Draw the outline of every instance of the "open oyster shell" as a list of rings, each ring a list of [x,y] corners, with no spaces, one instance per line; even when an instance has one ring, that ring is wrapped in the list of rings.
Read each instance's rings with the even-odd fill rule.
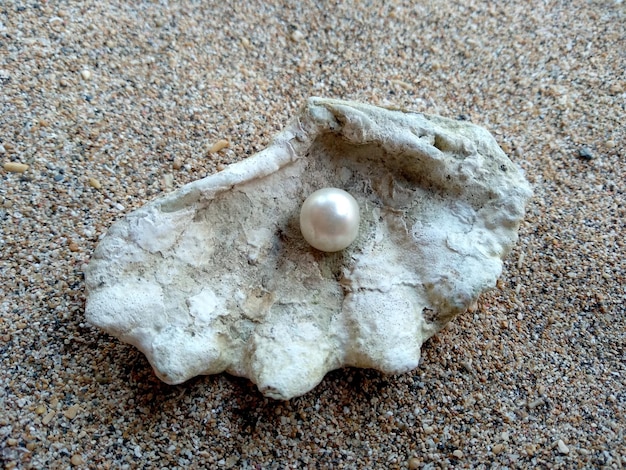
[[[345,366],[374,368],[386,373],[406,372],[418,366],[421,345],[456,315],[466,310],[484,290],[493,286],[502,269],[502,260],[517,239],[517,231],[531,190],[526,180],[485,129],[467,122],[337,100],[313,98],[267,149],[218,173],[185,186],[136,210],[114,224],[100,243],[85,271],[88,321],[142,350],[161,379],[174,385],[200,374],[229,373],[251,379],[266,396],[285,400],[305,393],[317,385],[328,371]],[[298,226],[299,207],[310,193],[324,187],[342,188],[355,197],[361,208],[361,226],[357,241],[339,253],[323,253],[305,243]]]

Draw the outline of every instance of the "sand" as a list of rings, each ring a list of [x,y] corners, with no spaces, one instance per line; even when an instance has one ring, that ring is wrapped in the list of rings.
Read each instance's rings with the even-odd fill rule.
[[[315,468],[623,468],[626,464],[626,280],[625,231],[626,4],[613,0],[518,1],[300,3],[226,2],[7,1],[0,6],[0,462],[7,468],[231,468],[254,469]],[[115,220],[161,194],[217,171],[262,149],[310,96],[326,96],[401,107],[471,121],[489,129],[533,185],[535,194],[520,232],[520,243],[508,258],[498,287],[482,296],[476,311],[463,314],[424,346],[422,364],[413,372],[389,378],[373,371],[348,369],[333,372],[312,392],[286,403],[263,398],[248,381],[224,375],[197,378],[177,387],[158,381],[141,353],[85,324],[82,270],[99,238]]]

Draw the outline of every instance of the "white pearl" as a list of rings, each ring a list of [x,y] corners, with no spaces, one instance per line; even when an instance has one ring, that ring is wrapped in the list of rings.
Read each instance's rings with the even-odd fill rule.
[[[334,252],[342,250],[352,243],[358,235],[360,219],[359,206],[356,200],[350,194],[343,190],[335,188],[326,188],[315,191],[303,203],[300,214],[300,226],[302,234],[306,241],[316,249],[327,252]]]

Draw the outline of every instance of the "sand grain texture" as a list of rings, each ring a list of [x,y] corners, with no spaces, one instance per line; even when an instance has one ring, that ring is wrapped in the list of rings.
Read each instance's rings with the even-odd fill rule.
[[[626,6],[622,1],[522,2],[359,2],[356,6],[246,2],[246,7],[209,2],[22,2],[7,0],[0,5],[0,460],[6,468],[408,468],[479,467],[623,468],[626,464],[626,318],[625,188],[626,115]],[[199,378],[178,386],[168,386],[156,379],[142,354],[85,324],[82,270],[102,233],[121,215],[170,190],[217,171],[264,148],[309,96],[316,95],[403,107],[470,121],[488,128],[534,186],[535,195],[498,287],[482,297],[476,310],[462,315],[423,347],[423,363],[412,373],[391,377],[354,369],[333,372],[311,393],[286,403],[263,398],[247,381],[222,375]],[[216,152],[214,145],[223,140],[229,143]]]

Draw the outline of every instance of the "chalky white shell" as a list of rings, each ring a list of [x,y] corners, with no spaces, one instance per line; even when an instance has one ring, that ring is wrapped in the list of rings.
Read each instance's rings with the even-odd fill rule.
[[[418,366],[421,345],[456,315],[466,310],[484,290],[493,286],[501,272],[503,259],[517,239],[517,230],[532,190],[516,166],[509,160],[486,130],[467,122],[335,100],[313,98],[267,149],[216,174],[192,183],[133,212],[114,224],[100,243],[85,271],[88,321],[143,351],[161,379],[174,385],[200,374],[226,372],[251,379],[265,395],[282,400],[301,395],[315,387],[328,371],[345,366],[374,368],[386,373],[406,372]],[[320,187],[342,187],[356,198],[362,212],[358,238],[342,251],[327,254],[313,249],[300,234],[298,216],[304,198]]]

